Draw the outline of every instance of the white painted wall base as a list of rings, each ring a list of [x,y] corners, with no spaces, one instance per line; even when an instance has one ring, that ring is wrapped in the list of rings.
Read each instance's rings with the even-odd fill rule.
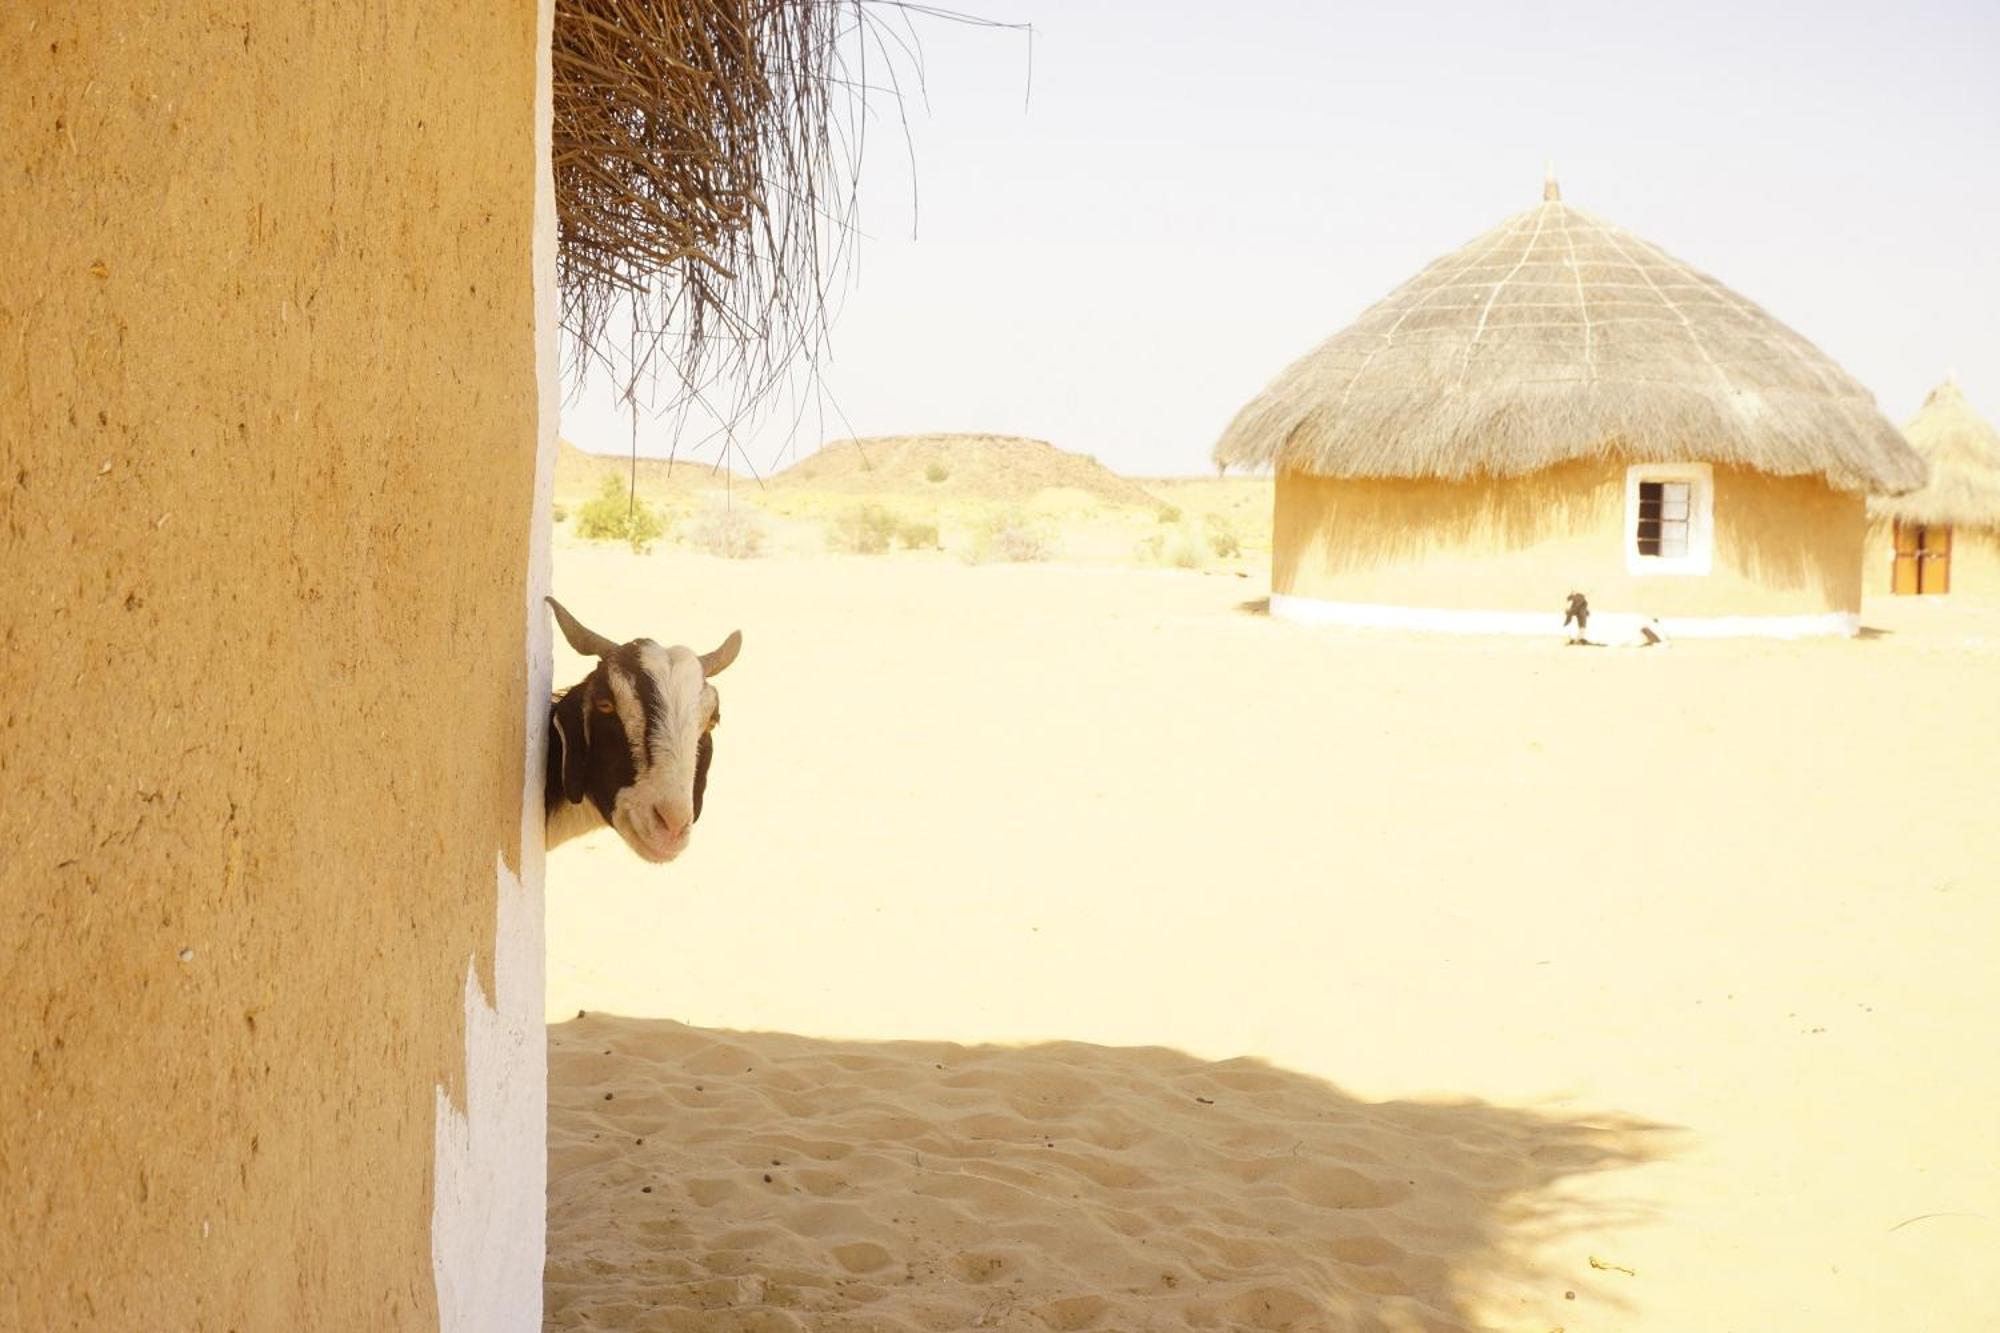
[[[525,686],[518,874],[509,869],[504,851],[497,856],[494,994],[489,1001],[479,984],[476,958],[466,961],[464,1114],[459,1113],[443,1086],[436,1088],[432,1266],[440,1333],[541,1333],[547,1225],[547,1044],[545,1024],[544,772],[552,665],[550,619],[543,599],[550,590],[553,483],[559,421],[557,226],[552,165],[554,0],[537,0],[532,254],[538,439],[523,603]]]
[[[1270,602],[1272,616],[1296,623],[1464,634],[1565,636],[1560,609],[1547,612],[1459,610],[1331,601],[1273,593]],[[1852,637],[1859,632],[1859,616],[1853,612],[1787,616],[1661,617],[1660,624],[1670,638],[1765,637],[1787,639],[1824,636]],[[1645,618],[1632,613],[1591,611],[1591,637],[1624,638]]]
[[[441,1085],[435,1090],[432,1263],[440,1333],[539,1333],[542,1322],[542,1276],[545,1253],[547,1054],[543,1004],[545,958],[538,836],[531,884],[498,860],[495,991],[490,1004],[479,983],[477,967],[469,960],[464,983],[466,1065],[462,1114]]]

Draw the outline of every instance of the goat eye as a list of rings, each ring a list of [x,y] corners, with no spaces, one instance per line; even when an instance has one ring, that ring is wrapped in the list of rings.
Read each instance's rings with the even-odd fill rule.
[[[615,710],[615,702],[607,697],[596,700],[594,706],[597,712],[604,714],[612,714]]]

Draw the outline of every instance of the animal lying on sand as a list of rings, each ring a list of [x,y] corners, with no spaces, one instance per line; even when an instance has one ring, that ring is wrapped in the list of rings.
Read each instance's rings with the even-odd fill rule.
[[[1565,641],[1572,646],[1648,647],[1670,645],[1665,632],[1657,618],[1612,615],[1600,617],[1598,638],[1589,637],[1587,628],[1592,615],[1586,596],[1578,591],[1568,594],[1562,627],[1567,631],[1573,623],[1574,628]]]

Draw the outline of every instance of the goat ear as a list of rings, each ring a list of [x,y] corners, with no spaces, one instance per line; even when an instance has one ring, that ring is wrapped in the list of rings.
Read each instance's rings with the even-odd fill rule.
[[[552,596],[545,597],[567,642],[579,654],[601,657],[614,653],[620,645],[585,627]]]
[[[711,678],[719,674],[735,661],[742,644],[742,637],[740,631],[732,631],[720,646],[711,652],[699,656],[705,677]]]
[[[584,784],[587,723],[583,706],[584,687],[579,686],[559,700],[552,710],[550,744],[559,750],[559,762],[564,798],[572,805],[584,799]]]

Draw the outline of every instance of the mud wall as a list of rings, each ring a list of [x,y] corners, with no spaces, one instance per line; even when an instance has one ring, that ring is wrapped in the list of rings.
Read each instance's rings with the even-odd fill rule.
[[[1959,525],[1952,529],[1948,597],[1959,597],[1967,601],[2000,602],[2000,530]],[[1894,523],[1889,519],[1870,519],[1864,573],[1866,595],[1873,600],[1893,597]]]
[[[1580,460],[1521,478],[1460,483],[1390,479],[1340,480],[1283,474],[1275,487],[1273,592],[1333,601],[1456,610],[1560,612],[1568,591],[1584,590],[1594,608],[1666,617],[1790,616],[1859,611],[1864,517],[1862,497],[1833,490],[1817,478],[1780,478],[1728,467],[1714,467],[1713,554],[1710,572],[1699,575],[1633,574],[1626,566],[1625,466]]]
[[[539,416],[534,261],[537,7],[336,1],[135,6],[30,0],[0,9],[0,247],[0,820],[0,1328],[435,1328],[431,1229],[439,1093],[464,1108],[468,988],[492,996],[497,879],[521,870],[526,625]]]

